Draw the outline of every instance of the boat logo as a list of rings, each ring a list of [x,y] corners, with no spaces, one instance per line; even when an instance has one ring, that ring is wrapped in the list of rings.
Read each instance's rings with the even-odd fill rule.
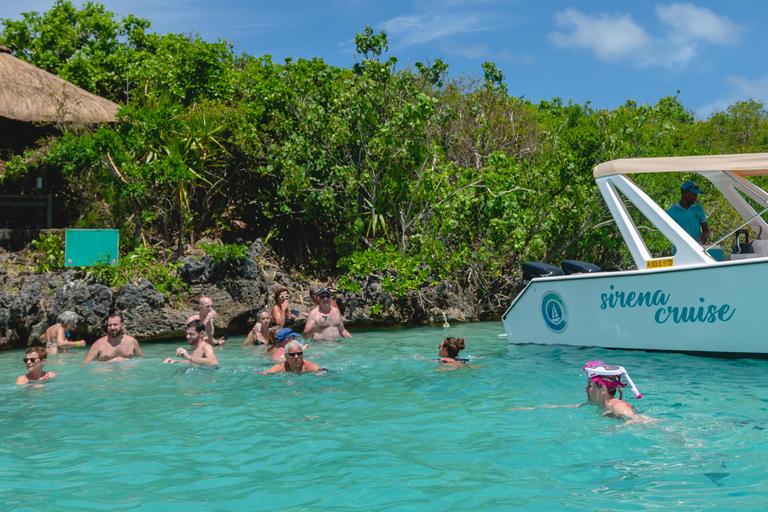
[[[542,296],[541,307],[542,316],[548,328],[554,332],[558,333],[562,332],[566,329],[568,320],[568,313],[566,303],[558,293],[551,291]]]

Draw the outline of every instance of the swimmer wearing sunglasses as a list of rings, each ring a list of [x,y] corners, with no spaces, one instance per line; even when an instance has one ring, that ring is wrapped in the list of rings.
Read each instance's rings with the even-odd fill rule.
[[[300,342],[294,340],[287,343],[284,350],[286,359],[284,363],[278,363],[265,372],[255,372],[253,373],[262,374],[292,372],[298,373],[305,372],[320,372],[325,370],[318,365],[303,358],[303,348]]]
[[[272,307],[270,315],[271,324],[281,327],[291,327],[295,321],[297,312],[291,311],[289,302],[290,296],[288,290],[285,288],[278,288],[274,293],[274,297],[275,305]]]
[[[16,381],[17,385],[31,384],[55,378],[57,374],[53,372],[43,372],[43,365],[46,363],[47,353],[44,348],[36,347],[26,350],[26,356],[23,360],[29,374],[19,376]]]

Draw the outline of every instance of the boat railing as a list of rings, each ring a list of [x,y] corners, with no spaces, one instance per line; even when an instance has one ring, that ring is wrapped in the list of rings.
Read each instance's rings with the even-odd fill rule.
[[[725,235],[709,246],[704,252],[708,254],[709,249],[718,245],[723,241],[744,227],[757,218],[762,216],[764,213],[768,212],[768,207],[767,207],[761,211],[753,216]]]

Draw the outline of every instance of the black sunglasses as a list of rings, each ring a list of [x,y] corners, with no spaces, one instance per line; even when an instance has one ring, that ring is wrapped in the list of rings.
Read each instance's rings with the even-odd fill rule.
[[[300,351],[296,352],[290,352],[286,353],[287,355],[292,357],[299,356],[303,356],[303,351]]]
[[[26,363],[30,362],[34,363],[42,359],[40,358],[23,358],[23,361],[26,365]]]

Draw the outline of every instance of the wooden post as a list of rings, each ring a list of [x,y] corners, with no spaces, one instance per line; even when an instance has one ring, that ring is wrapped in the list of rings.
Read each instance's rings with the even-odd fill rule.
[[[51,229],[52,227],[52,194],[48,193],[46,196],[46,203],[47,214],[46,225],[47,229]]]

